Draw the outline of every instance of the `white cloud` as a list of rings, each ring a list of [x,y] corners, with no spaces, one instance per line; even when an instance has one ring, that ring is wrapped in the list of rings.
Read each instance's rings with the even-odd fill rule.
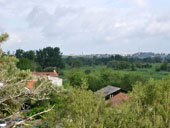
[[[121,0],[119,1],[127,2],[131,4],[133,4],[133,6],[138,5],[136,6],[143,7],[148,7],[150,4],[151,0]]]
[[[149,4],[150,0],[133,0],[133,2],[140,6],[145,7],[147,7]]]
[[[147,33],[153,35],[165,35],[163,36],[167,35],[170,36],[170,21],[168,22],[154,22],[150,24],[146,30]]]
[[[170,38],[170,21],[168,15],[169,10],[165,10],[165,12],[161,13],[156,13],[160,11],[158,7],[153,9],[150,5],[151,0],[119,0],[119,3],[115,0],[53,0],[49,1],[43,0],[28,0],[30,1],[17,0],[13,1],[9,0],[5,0],[5,3],[0,8],[0,14],[1,18],[0,23],[0,31],[7,31],[13,37],[3,46],[6,50],[10,49],[13,50],[18,48],[29,49],[36,49],[44,47],[49,45],[54,46],[60,46],[64,53],[80,53],[85,50],[90,53],[91,52],[110,52],[114,49],[121,52],[126,51],[128,48],[134,51],[139,47],[148,48],[147,45],[149,44],[154,46],[155,40],[160,41],[162,36],[166,36],[167,39]],[[167,40],[164,39],[166,44]],[[0,2],[4,0],[0,0]]]

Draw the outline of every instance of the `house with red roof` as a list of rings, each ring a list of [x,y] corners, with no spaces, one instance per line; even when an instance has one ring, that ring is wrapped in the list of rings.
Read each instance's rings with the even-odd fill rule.
[[[54,72],[32,72],[33,78],[33,80],[28,82],[27,85],[28,88],[32,88],[37,80],[37,79],[41,78],[39,79],[44,78],[45,78],[49,79],[52,83],[53,85],[58,86],[62,86],[62,79],[58,77],[58,72],[57,74],[54,70]]]

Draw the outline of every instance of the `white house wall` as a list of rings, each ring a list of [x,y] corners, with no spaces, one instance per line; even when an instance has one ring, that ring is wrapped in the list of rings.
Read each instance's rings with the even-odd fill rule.
[[[48,76],[48,79],[51,80],[53,85],[62,86],[62,79],[57,77]]]

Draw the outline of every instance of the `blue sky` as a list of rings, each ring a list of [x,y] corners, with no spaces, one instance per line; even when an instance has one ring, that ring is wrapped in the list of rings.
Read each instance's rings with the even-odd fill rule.
[[[6,51],[14,51],[20,48],[26,50],[34,49],[33,50],[44,48],[48,46],[59,47],[64,54],[81,54],[82,52],[86,54],[97,53],[132,53],[140,51],[162,53],[170,53],[170,0],[0,0],[0,33],[4,32],[8,32],[10,36],[9,40],[3,44],[2,48]]]

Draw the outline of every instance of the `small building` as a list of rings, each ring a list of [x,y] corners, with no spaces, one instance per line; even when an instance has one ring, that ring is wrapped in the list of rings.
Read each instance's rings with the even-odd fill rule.
[[[104,96],[106,101],[108,102],[112,102],[113,105],[118,104],[125,100],[129,99],[128,94],[127,96],[127,91],[124,90],[120,88],[112,86],[108,85],[110,86],[107,86],[101,89],[94,93],[97,94],[102,94]]]
[[[28,88],[32,88],[33,84],[34,86],[35,80],[36,82],[38,78],[45,78],[49,79],[52,83],[54,85],[58,86],[62,86],[62,79],[57,76],[59,75],[55,72],[32,72],[32,74],[34,77],[34,79],[33,80],[28,82],[27,85]]]

